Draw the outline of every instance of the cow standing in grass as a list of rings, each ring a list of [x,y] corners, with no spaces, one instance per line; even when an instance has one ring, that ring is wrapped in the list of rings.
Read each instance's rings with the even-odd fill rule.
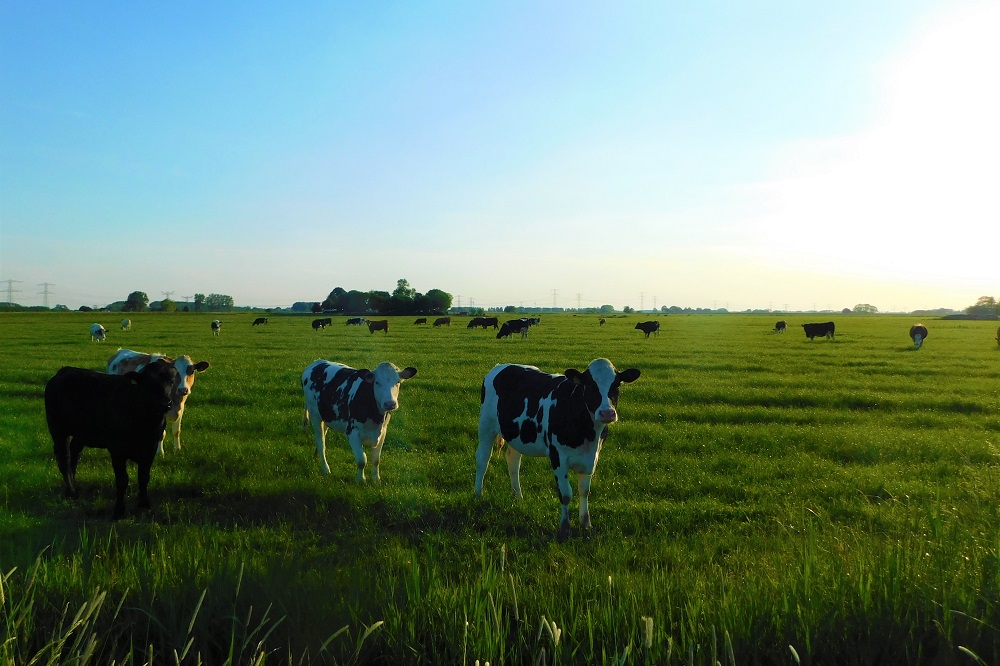
[[[494,447],[507,444],[506,457],[512,490],[518,498],[523,497],[519,482],[521,456],[548,457],[554,472],[561,502],[560,539],[568,538],[570,529],[568,505],[573,497],[568,475],[571,470],[578,474],[581,530],[589,529],[591,525],[588,502],[591,481],[609,425],[618,419],[617,406],[620,384],[634,382],[640,375],[640,371],[632,368],[618,373],[610,361],[602,358],[593,360],[583,373],[571,368],[562,375],[545,373],[533,366],[510,364],[497,365],[487,374],[482,384],[475,494],[481,497],[484,477]]]
[[[398,408],[398,393],[401,382],[413,377],[417,371],[412,366],[401,370],[390,363],[381,363],[372,371],[365,369],[355,369],[344,365],[323,360],[317,360],[308,366],[302,374],[301,382],[305,398],[305,409],[302,425],[305,431],[311,420],[314,430],[317,453],[321,459],[323,474],[330,474],[330,468],[327,461],[325,440],[327,428],[346,434],[357,463],[357,481],[364,481],[367,458],[363,448],[366,443],[371,445],[374,481],[380,480],[379,469],[380,456],[392,412]]]
[[[214,336],[219,336],[221,329],[221,320],[212,320],[211,325],[211,329]]]
[[[94,341],[102,342],[106,340],[106,330],[101,324],[95,323],[90,326],[90,332],[91,340]]]
[[[829,340],[835,339],[835,326],[834,322],[825,322],[823,323],[812,323],[802,324],[805,334],[811,341],[816,337],[824,337]]]
[[[643,331],[645,333],[645,337],[648,338],[651,333],[655,333],[657,336],[660,328],[660,323],[657,321],[651,321],[641,322],[636,324],[635,329]]]
[[[909,334],[913,342],[915,349],[920,349],[928,334],[927,328],[921,323],[910,326]]]
[[[367,322],[370,333],[373,333],[380,330],[387,334],[389,326],[388,320],[379,320],[377,321],[369,321]]]
[[[784,333],[786,330],[786,321],[780,319],[776,324],[773,330],[774,333]]]

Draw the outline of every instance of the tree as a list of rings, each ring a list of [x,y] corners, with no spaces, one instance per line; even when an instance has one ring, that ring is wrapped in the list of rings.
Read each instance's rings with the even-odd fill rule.
[[[1000,310],[996,299],[990,296],[982,296],[977,300],[976,304],[966,308],[966,312],[970,317],[991,318],[996,318]]]
[[[404,300],[408,300],[412,301],[416,295],[416,289],[412,288],[408,282],[408,280],[404,278],[397,279],[397,288],[392,292],[392,297]]]
[[[452,306],[453,298],[451,294],[439,289],[430,289],[424,296],[426,304],[426,310],[428,314],[445,314]]]
[[[630,306],[626,305],[625,307],[624,305],[623,312],[626,314],[630,314],[634,312],[634,308]]]
[[[144,292],[138,291],[134,291],[128,295],[128,296],[122,310],[126,312],[143,312],[148,308],[149,300],[148,296]]]
[[[320,313],[323,311],[323,307],[321,302],[315,302],[312,304],[311,311],[314,313]]]
[[[509,305],[504,307],[503,312],[509,314],[516,313],[517,311],[517,307],[512,305]]]
[[[194,296],[194,311],[199,312],[203,310],[206,298],[204,294],[196,293]]]
[[[206,310],[214,312],[225,312],[232,311],[234,307],[234,302],[232,297],[227,295],[211,293],[205,299],[204,306]]]
[[[600,314],[606,314],[604,315],[614,314],[615,310],[614,306],[609,304],[605,304],[600,306],[599,310]]]
[[[338,286],[332,290],[326,299],[322,303],[323,309],[338,312],[350,312],[347,306],[347,300],[348,292]]]
[[[857,314],[878,314],[878,308],[872,305],[868,304],[858,304],[854,307],[853,312]]]
[[[176,302],[171,299],[163,299],[160,304],[160,309],[164,312],[177,312],[177,306]]]

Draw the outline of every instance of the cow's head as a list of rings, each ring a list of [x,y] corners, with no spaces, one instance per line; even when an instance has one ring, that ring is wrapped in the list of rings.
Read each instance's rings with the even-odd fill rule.
[[[640,370],[633,368],[618,372],[609,360],[601,358],[591,362],[586,371],[582,373],[574,369],[566,370],[565,375],[576,383],[584,392],[584,401],[591,416],[595,422],[607,424],[615,422],[618,417],[616,408],[619,394],[619,387],[622,382],[631,383],[640,377]]]
[[[209,363],[205,361],[194,363],[189,356],[184,355],[179,357],[173,362],[179,376],[175,385],[175,391],[176,397],[181,398],[189,394],[193,386],[197,373],[202,372],[208,369]]]
[[[160,414],[165,414],[173,408],[173,391],[179,379],[177,370],[172,363],[159,359],[148,364],[138,372],[130,372],[126,376],[132,384],[140,387],[151,409]]]
[[[377,407],[381,413],[390,412],[398,408],[398,392],[401,381],[411,378],[417,373],[416,367],[408,367],[401,370],[392,364],[384,361],[376,367],[374,371],[367,372],[364,376],[364,381],[373,384],[374,395]]]

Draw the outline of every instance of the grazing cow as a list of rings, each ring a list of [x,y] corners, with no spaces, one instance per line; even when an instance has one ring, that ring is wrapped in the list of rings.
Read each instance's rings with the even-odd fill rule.
[[[531,318],[527,318],[527,323],[528,321],[529,326],[538,325],[540,325],[540,317],[535,317]]]
[[[106,337],[106,330],[101,324],[95,323],[90,326],[90,332],[91,340],[100,342],[105,341]]]
[[[998,328],[996,339],[997,343],[998,341],[998,346],[1000,346],[1000,328]]]
[[[444,325],[446,325],[450,327],[451,319],[450,317],[440,317],[435,320],[433,324],[434,327],[438,327]]]
[[[604,318],[600,318],[599,320],[599,324],[600,326],[604,326],[606,324],[606,320]]]
[[[398,393],[401,381],[411,378],[418,372],[412,366],[401,370],[389,362],[380,363],[373,371],[365,369],[355,369],[344,365],[323,360],[317,360],[307,367],[301,376],[305,399],[305,410],[303,418],[303,431],[312,422],[318,455],[321,459],[323,474],[330,474],[330,468],[327,462],[325,440],[327,428],[346,434],[357,464],[357,482],[365,481],[366,457],[363,446],[366,442],[372,447],[373,479],[378,481],[380,456],[392,412],[398,408]]]
[[[387,334],[389,326],[388,325],[388,320],[379,320],[377,321],[368,321],[368,326],[370,333],[380,330]]]
[[[484,330],[491,326],[495,330],[499,328],[498,317],[484,317],[481,325]]]
[[[221,326],[221,320],[212,320],[211,325],[211,329],[214,336],[218,336],[220,334]]]
[[[825,337],[830,340],[834,339],[835,335],[835,326],[834,322],[827,322],[823,323],[814,323],[802,324],[806,336],[812,341],[814,337]]]
[[[928,334],[927,328],[921,323],[919,323],[912,326],[909,331],[909,335],[913,341],[915,349],[920,349]]]
[[[424,318],[418,318],[414,321],[414,325],[426,324],[428,319]]]
[[[312,322],[312,327],[314,330],[325,329],[325,327],[332,324],[332,318],[321,318],[319,319],[314,319]]]
[[[252,326],[263,325],[267,325],[268,321],[266,317],[258,317],[253,321]]]
[[[657,336],[660,328],[660,322],[651,320],[649,321],[641,322],[636,324],[635,329],[641,330],[645,333],[645,337],[648,338],[651,333],[655,333]]]
[[[107,362],[107,374],[124,375],[130,372],[140,372],[150,364],[161,360],[171,365],[177,372],[177,380],[172,389],[172,406],[166,415],[166,419],[171,425],[176,452],[181,451],[181,423],[187,400],[193,388],[197,373],[203,372],[209,368],[208,361],[194,362],[188,355],[180,356],[175,359],[159,354],[148,354],[120,348]],[[161,434],[161,438],[157,451],[161,456],[164,452],[163,442],[166,433],[165,429]]]
[[[124,319],[121,323],[121,330],[123,331],[127,331],[131,329],[131,323],[130,319]]]
[[[165,415],[172,408],[171,391],[177,380],[174,367],[162,360],[149,365],[141,372],[132,372],[122,376],[109,375],[91,370],[64,366],[46,384],[44,396],[47,423],[53,442],[53,452],[63,478],[66,497],[77,498],[79,492],[75,482],[75,472],[84,447],[106,448],[111,458],[115,479],[116,497],[113,518],[121,518],[125,512],[125,496],[128,485],[127,461],[132,460],[138,464],[138,507],[145,508],[149,506],[147,491],[151,466],[165,428]]]
[[[619,419],[616,409],[621,382],[630,383],[640,377],[640,370],[632,368],[618,373],[610,361],[602,358],[593,360],[583,373],[573,369],[566,370],[565,375],[549,374],[531,366],[511,364],[496,365],[485,377],[481,391],[481,410],[478,429],[479,441],[476,457],[477,467],[475,494],[481,497],[484,476],[494,447],[507,444],[506,458],[513,492],[519,498],[523,497],[519,482],[521,456],[548,457],[555,475],[561,503],[560,540],[569,537],[570,528],[568,507],[573,494],[568,475],[570,469],[578,473],[579,481],[581,530],[589,529],[591,525],[588,505],[591,477],[595,470],[601,447],[608,434],[607,425]]]
[[[467,326],[467,329],[471,329],[479,326],[485,328],[484,322],[486,317],[476,317],[472,318]]]
[[[776,324],[773,330],[776,333],[784,333],[786,329],[786,321],[780,319]]]
[[[515,333],[520,333],[522,338],[528,337],[528,330],[530,326],[527,319],[521,318],[522,319],[507,320],[501,327],[495,338],[500,339],[506,337],[510,337]]]
[[[366,323],[365,318],[359,317],[355,317],[347,319],[349,320],[345,321],[346,325],[351,325],[360,326]]]

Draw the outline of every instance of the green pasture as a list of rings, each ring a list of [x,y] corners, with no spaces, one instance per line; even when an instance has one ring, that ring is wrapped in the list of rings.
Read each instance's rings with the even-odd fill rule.
[[[495,331],[467,330],[461,317],[449,327],[414,326],[411,318],[391,318],[388,335],[342,323],[313,332],[310,317],[272,316],[268,325],[251,327],[252,315],[136,314],[131,331],[119,331],[120,314],[12,313],[0,317],[0,663],[191,664],[203,663],[639,664],[1000,664],[1000,449],[1000,355],[995,322],[924,320],[930,331],[922,350],[913,350],[907,332],[914,319],[899,316],[787,315],[788,332],[772,333],[777,316],[722,315],[661,316],[661,333],[647,338],[633,326],[646,317],[612,317],[600,328],[597,316],[545,315],[527,339],[495,340]],[[555,539],[560,507],[547,459],[526,459],[522,467],[523,502],[513,500],[503,459],[494,455],[481,501],[473,497],[479,392],[483,375],[498,362],[528,363],[552,372],[584,367],[596,356],[643,372],[638,381],[625,387],[591,488],[592,533],[579,534],[576,498],[570,508],[575,534],[563,544]],[[187,404],[180,455],[170,442],[152,469],[151,512],[135,512],[133,491],[126,520],[110,522],[114,477],[105,451],[86,450],[79,469],[80,500],[64,500],[44,416],[43,385],[63,364],[101,370],[118,347],[210,361]],[[328,434],[329,477],[321,475],[311,432],[302,432],[301,371],[317,357],[367,368],[385,360],[419,369],[402,387],[381,460],[382,483],[356,484],[353,458],[342,434]],[[837,340],[806,340],[799,323],[834,320]],[[95,321],[109,329],[107,343],[90,342],[88,328]],[[222,335],[213,338],[208,322],[222,319]]]

